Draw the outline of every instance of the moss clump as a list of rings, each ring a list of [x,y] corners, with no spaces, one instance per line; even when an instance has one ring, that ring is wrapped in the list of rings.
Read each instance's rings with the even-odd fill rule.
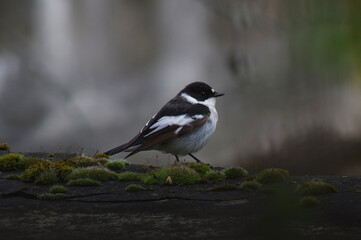
[[[58,193],[67,193],[68,191],[69,190],[64,187],[60,185],[55,185],[51,187],[49,191],[51,191],[49,192],[54,194]]]
[[[132,181],[142,181],[143,177],[143,175],[138,173],[127,172],[119,174],[118,179],[118,180],[123,182]]]
[[[21,179],[24,181],[35,181],[36,183],[49,184],[55,183],[60,181],[64,181],[67,175],[73,171],[73,167],[69,166],[66,162],[62,161],[58,161],[55,163],[49,161],[33,158],[26,158],[24,164],[28,166],[23,174],[22,173]]]
[[[205,179],[207,181],[214,183],[219,182],[225,180],[226,176],[221,172],[211,170],[211,171],[206,172],[203,177],[203,179]]]
[[[223,185],[215,186],[209,189],[208,191],[236,191],[240,189],[237,186],[229,184],[225,184],[227,185]]]
[[[59,177],[58,179],[57,172],[53,169],[49,169],[43,172],[36,178],[34,182],[37,184],[39,183],[41,184],[48,185],[56,183],[60,182],[59,181]]]
[[[256,180],[257,181],[263,184],[275,183],[285,181],[288,176],[289,176],[289,172],[287,170],[275,168],[271,168],[269,169],[265,169],[263,170],[257,175]]]
[[[48,153],[48,158],[54,158],[56,156],[54,154],[50,153],[49,155]]]
[[[143,191],[147,190],[145,188],[139,185],[133,184],[128,185],[125,189],[125,191],[130,192],[134,192]]]
[[[67,185],[70,186],[98,186],[102,183],[99,181],[88,178],[78,178],[80,179],[76,179],[68,181]]]
[[[102,181],[108,181],[117,180],[119,176],[115,173],[106,169],[93,167],[91,168],[81,168],[75,169],[68,175],[66,179],[68,180],[72,180],[80,178],[89,178],[95,180]]]
[[[67,196],[65,194],[61,193],[55,193],[57,194],[49,193],[43,193],[45,194],[41,194],[37,195],[37,198],[41,200],[61,200],[66,198]]]
[[[256,178],[256,176],[252,175],[248,175],[243,179],[246,181],[254,181]]]
[[[102,153],[97,153],[99,154],[95,154],[93,158],[96,159],[110,159],[110,156],[107,155]]]
[[[156,179],[158,179],[161,184],[168,184],[183,185],[187,185],[194,184],[200,182],[201,179],[199,175],[193,170],[189,168],[181,167],[172,167],[168,168],[165,168],[154,170],[150,174]]]
[[[102,159],[94,159],[90,157],[84,156],[77,156],[66,161],[68,165],[69,165],[75,168],[81,168],[93,166],[103,166],[104,164],[108,162],[108,160],[106,159],[100,158]]]
[[[124,171],[125,169],[124,162],[122,161],[112,161],[114,162],[109,162],[104,165],[107,168],[113,171]]]
[[[195,163],[187,163],[189,164],[185,164],[189,167],[194,170],[199,174],[202,176],[203,175],[207,172],[211,170],[211,169],[208,165]]]
[[[9,175],[5,177],[5,179],[12,180],[19,180],[22,178],[18,175],[12,174],[13,175]]]
[[[336,188],[332,185],[327,183],[321,182],[312,181],[310,182],[303,182],[297,186],[296,192],[302,195],[319,195],[336,192]]]
[[[255,191],[259,191],[261,188],[262,186],[263,185],[255,181],[247,181],[243,183],[242,183],[240,187],[241,190],[250,191],[248,192]]]
[[[54,168],[55,164],[49,161],[47,161],[41,160],[41,162],[35,163],[26,169],[24,173],[21,176],[21,180],[26,181],[33,181],[37,178],[44,172],[50,169]]]
[[[6,142],[2,143],[0,145],[0,150],[5,150],[10,151],[10,148]]]
[[[58,177],[61,181],[65,181],[66,177],[74,170],[74,168],[70,166],[65,162],[61,160],[59,161],[57,161],[53,167],[53,168],[56,172]]]
[[[247,176],[247,171],[241,167],[230,167],[232,168],[228,168],[224,170],[223,169],[223,173],[226,177],[228,179],[243,178]]]
[[[0,171],[15,171],[20,170],[25,168],[25,165],[23,156],[19,154],[7,154],[5,155],[0,157]]]
[[[24,159],[25,167],[26,168],[28,168],[36,164],[43,163],[45,160],[40,159],[36,158],[35,158],[29,157],[31,158],[26,158]]]
[[[122,160],[121,159],[121,163],[122,161],[125,166],[129,166],[130,164],[128,161]],[[152,167],[151,165],[150,167]]]
[[[306,196],[300,199],[299,204],[301,207],[310,208],[316,207],[318,204],[318,200],[314,197],[310,196]]]
[[[142,180],[143,180],[143,183],[150,185],[156,185],[161,184],[158,178],[157,180],[154,176],[150,175],[145,175],[147,176],[144,176]]]

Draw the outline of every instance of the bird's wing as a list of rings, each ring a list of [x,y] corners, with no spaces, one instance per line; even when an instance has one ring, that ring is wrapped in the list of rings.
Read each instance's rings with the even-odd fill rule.
[[[152,149],[151,148],[156,145],[162,144],[175,138],[192,132],[196,130],[202,126],[206,123],[210,115],[210,111],[206,106],[199,104],[182,104],[182,108],[177,107],[177,103],[168,102],[172,104],[164,108],[151,119],[141,131],[137,137],[138,141],[142,139],[140,146],[130,153],[126,158],[140,151]],[[176,111],[169,111],[173,106]]]

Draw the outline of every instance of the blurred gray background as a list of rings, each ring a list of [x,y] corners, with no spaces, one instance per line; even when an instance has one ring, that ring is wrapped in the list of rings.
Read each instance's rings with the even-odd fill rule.
[[[135,135],[156,111],[187,84],[194,81],[204,81],[226,95],[218,100],[219,122],[216,132],[207,145],[196,155],[204,161],[219,166],[241,165],[251,170],[257,170],[267,167],[285,167],[295,174],[340,174],[361,175],[361,28],[360,1],[254,0],[154,0],[150,1],[130,0],[85,0],[74,1],[66,0],[0,0],[0,142],[8,142],[13,151],[83,152],[89,155],[107,150],[127,141]],[[135,155],[129,161],[154,164],[173,163],[173,156],[152,151]]]

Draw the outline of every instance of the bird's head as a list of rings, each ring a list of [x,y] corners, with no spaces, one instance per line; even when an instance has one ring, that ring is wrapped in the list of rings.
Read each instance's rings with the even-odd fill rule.
[[[188,96],[196,100],[196,101],[203,102],[207,100],[216,98],[224,95],[223,93],[219,93],[217,92],[211,87],[207,84],[202,82],[193,82],[185,87],[179,94],[180,95],[184,97]]]

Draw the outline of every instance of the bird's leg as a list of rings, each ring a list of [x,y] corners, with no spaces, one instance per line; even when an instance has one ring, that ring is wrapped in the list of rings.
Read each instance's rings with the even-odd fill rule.
[[[198,159],[198,158],[193,155],[194,154],[189,153],[188,155],[192,157],[196,162],[204,164],[203,163],[203,162]]]
[[[174,161],[174,166],[177,166],[180,161],[179,160],[178,156],[176,155],[174,155],[176,159],[175,163]]]
[[[198,159],[198,158],[193,155],[194,154],[189,153],[188,155],[192,157],[196,162],[202,164],[207,165],[212,168],[214,167],[209,164],[204,163]]]

